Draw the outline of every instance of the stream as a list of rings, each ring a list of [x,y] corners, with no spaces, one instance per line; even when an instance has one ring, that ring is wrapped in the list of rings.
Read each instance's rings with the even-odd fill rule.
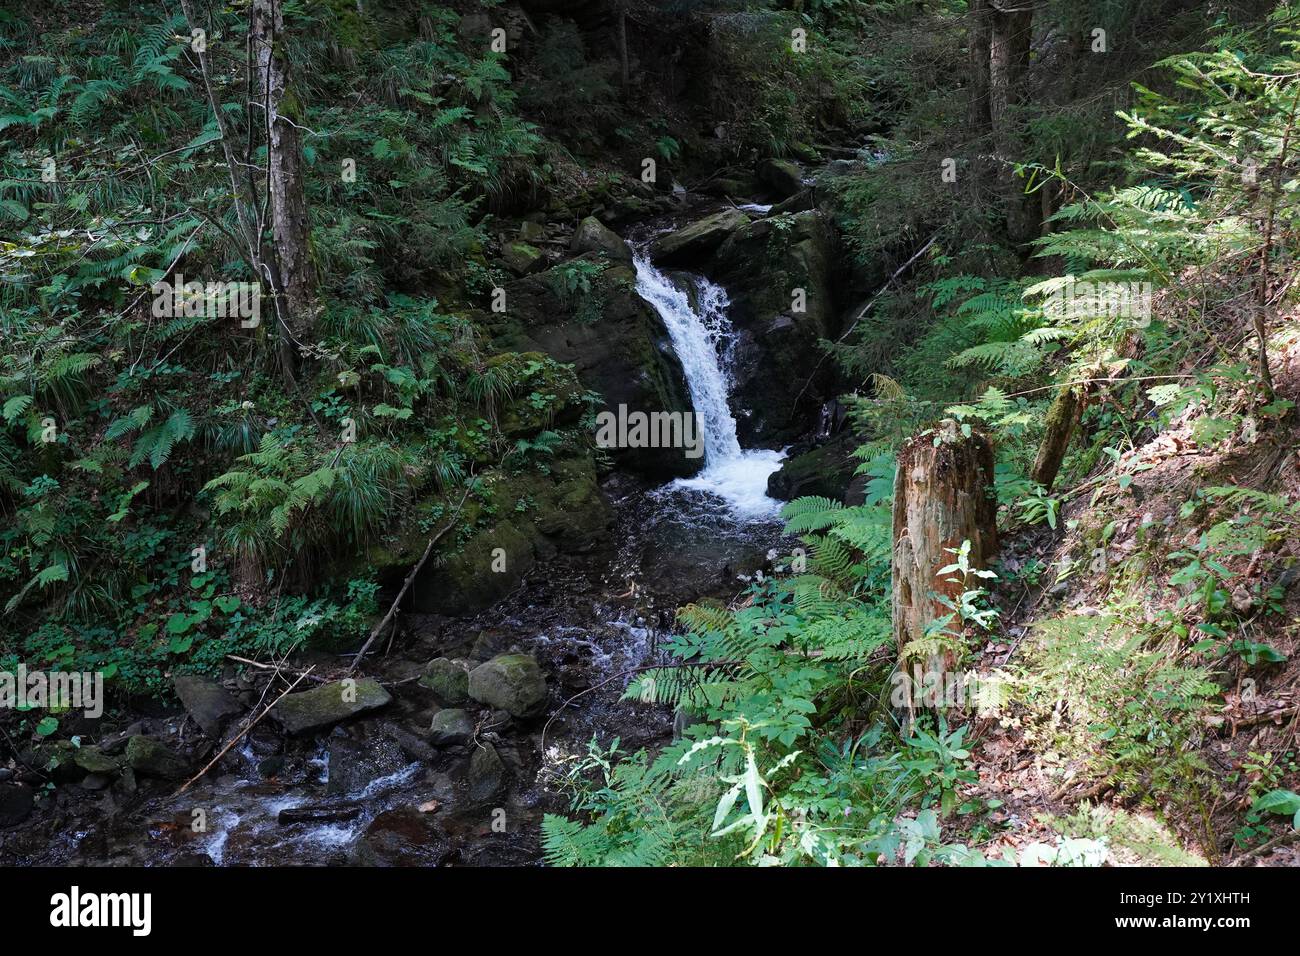
[[[729,397],[731,331],[726,290],[700,276],[656,269],[639,243],[634,260],[638,291],[660,313],[684,370],[705,448],[705,468],[696,476],[653,488],[617,472],[602,487],[615,509],[617,524],[601,544],[586,554],[561,554],[538,568],[511,598],[469,620],[406,614],[406,633],[390,653],[367,660],[366,671],[395,687],[390,707],[307,739],[284,738],[264,721],[190,790],[176,797],[173,785],[151,785],[123,795],[116,787],[58,807],[55,823],[26,856],[29,862],[48,864],[223,865],[529,865],[540,861],[540,817],[568,809],[558,782],[594,736],[604,746],[617,737],[624,753],[671,740],[673,716],[668,708],[621,699],[632,669],[660,659],[659,640],[670,630],[676,607],[708,595],[728,600],[744,589],[781,537],[778,502],[766,496],[767,479],[784,458],[781,451],[740,448]],[[412,743],[430,715],[402,691],[430,659],[471,648],[493,654],[515,649],[536,655],[549,684],[548,716],[523,726],[479,726],[477,739],[492,742],[512,782],[488,803],[469,799],[469,747],[453,747],[422,755]],[[280,822],[284,811],[308,815],[304,822]]]

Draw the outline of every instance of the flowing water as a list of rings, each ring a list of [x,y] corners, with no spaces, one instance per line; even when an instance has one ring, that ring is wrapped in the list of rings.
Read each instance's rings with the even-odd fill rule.
[[[617,736],[624,753],[670,740],[672,714],[660,706],[621,699],[633,669],[659,659],[659,639],[671,629],[675,608],[704,596],[729,598],[742,591],[780,538],[779,503],[766,496],[766,481],[782,460],[782,452],[741,449],[729,400],[731,335],[726,290],[700,276],[661,272],[639,251],[635,260],[639,291],[661,315],[684,370],[705,449],[704,469],[696,476],[653,489],[618,474],[605,484],[617,521],[606,541],[587,554],[558,555],[505,601],[467,621],[408,615],[392,656],[373,654],[365,669],[382,681],[398,684],[388,710],[308,739],[283,739],[267,720],[182,797],[155,783],[126,794],[115,788],[68,805],[52,833],[34,834],[26,860],[45,863],[199,865],[386,863],[417,865],[529,864],[540,859],[539,832],[542,812],[566,812],[567,799],[557,784],[594,737],[606,745]],[[480,733],[499,750],[514,779],[509,792],[485,806],[467,799],[467,750],[442,751],[433,759],[415,759],[394,743],[394,724],[417,736],[429,719],[428,704],[409,682],[432,657],[465,655],[474,640],[492,643],[492,653],[514,648],[536,655],[551,685],[550,717],[543,723]],[[307,808],[335,816],[312,822],[280,822],[280,812]],[[182,722],[169,718],[174,733]]]
[[[698,475],[674,482],[669,488],[703,492],[721,499],[737,519],[750,520],[773,516],[781,504],[766,495],[768,477],[779,468],[784,453],[772,450],[742,450],[738,442],[736,422],[728,401],[733,385],[730,374],[732,331],[726,308],[730,305],[725,289],[705,278],[681,272],[672,277],[656,268],[643,249],[634,256],[638,292],[654,307],[664,322],[684,371],[697,421],[703,436],[705,467]]]

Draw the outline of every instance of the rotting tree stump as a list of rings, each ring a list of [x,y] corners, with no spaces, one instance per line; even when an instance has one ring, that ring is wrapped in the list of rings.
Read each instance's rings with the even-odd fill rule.
[[[943,686],[944,676],[956,666],[958,656],[952,648],[907,660],[902,653],[911,643],[924,639],[934,622],[954,612],[942,599],[958,603],[964,588],[959,575],[937,573],[956,561],[954,552],[970,541],[969,563],[972,569],[984,569],[997,551],[996,504],[993,494],[994,461],[991,443],[977,431],[965,436],[957,422],[947,418],[935,429],[908,440],[898,453],[893,506],[892,608],[894,638],[900,659],[894,698],[913,716],[920,688],[913,687],[919,670],[929,687],[932,680]]]

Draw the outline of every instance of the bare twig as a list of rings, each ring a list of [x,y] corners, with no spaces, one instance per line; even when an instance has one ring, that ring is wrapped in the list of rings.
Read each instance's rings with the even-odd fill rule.
[[[213,759],[196,774],[188,780],[174,794],[178,796],[184,793],[198,780],[203,776],[255,726],[261,721],[280,700],[296,688],[296,686],[309,676],[313,666],[304,672],[270,704],[266,706],[258,716],[251,721],[220,750]]]

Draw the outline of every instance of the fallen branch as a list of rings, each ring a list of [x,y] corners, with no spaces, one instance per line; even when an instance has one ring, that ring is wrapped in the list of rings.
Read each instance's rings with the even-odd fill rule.
[[[401,588],[384,617],[375,627],[357,654],[347,672],[351,674],[356,670],[365,654],[378,636],[395,616],[401,601],[431,554],[436,543],[456,524],[456,520],[470,492],[467,488],[448,522],[431,537],[421,557],[408,574]]]
[[[182,795],[198,780],[208,772],[226,753],[258,724],[282,698],[289,694],[304,679],[310,675],[313,666],[304,672],[253,720],[249,723],[222,748],[211,761],[196,774],[184,783],[176,792],[176,796]]]

